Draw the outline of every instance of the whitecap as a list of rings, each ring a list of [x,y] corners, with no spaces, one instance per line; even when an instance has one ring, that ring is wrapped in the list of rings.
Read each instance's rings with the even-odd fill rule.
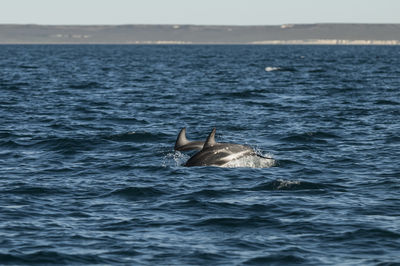
[[[266,67],[265,70],[267,72],[276,71],[282,69],[278,67]]]

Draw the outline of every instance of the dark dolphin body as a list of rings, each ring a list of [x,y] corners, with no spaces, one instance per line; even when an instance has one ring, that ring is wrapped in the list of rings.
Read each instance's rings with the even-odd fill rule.
[[[187,140],[185,134],[187,129],[183,128],[179,134],[175,145],[175,149],[183,151],[186,150],[200,150],[190,158],[186,163],[185,166],[223,166],[229,162],[233,160],[239,159],[245,156],[256,156],[264,158],[256,153],[251,147],[245,145],[226,143],[216,143],[215,138],[216,129],[214,128],[210,134],[205,142],[195,141],[197,142],[191,142]],[[202,147],[201,149],[198,147]]]

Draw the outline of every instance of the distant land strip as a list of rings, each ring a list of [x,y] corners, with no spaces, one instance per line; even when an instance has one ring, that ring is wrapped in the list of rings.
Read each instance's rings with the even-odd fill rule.
[[[400,45],[400,24],[334,24],[324,23],[322,24],[289,24],[269,26],[219,26],[197,25],[81,25],[77,26],[69,25],[0,24],[0,44],[184,44],[241,44],[264,45],[390,45]]]

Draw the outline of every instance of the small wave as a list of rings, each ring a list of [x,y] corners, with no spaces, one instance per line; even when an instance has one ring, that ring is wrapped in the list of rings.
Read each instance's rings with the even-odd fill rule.
[[[34,186],[25,186],[21,187],[10,189],[2,192],[5,193],[9,193],[19,195],[17,194],[32,195],[46,195],[63,194],[66,192],[64,191],[59,189],[53,188],[44,187]]]
[[[28,65],[20,65],[19,68],[26,69],[37,69],[40,67]]]
[[[103,259],[97,255],[91,254],[68,254],[59,252],[49,251],[38,251],[33,253],[25,254],[19,254],[21,253],[13,254],[8,254],[0,253],[0,262],[7,264],[67,264],[108,264],[113,262],[113,260]]]
[[[65,138],[61,137],[50,137],[30,145],[36,147],[40,147],[67,154],[73,154],[80,151],[90,150],[91,148],[99,143],[99,141],[94,139],[82,138],[81,137],[77,138],[69,137]]]
[[[20,89],[21,87],[13,85],[4,85],[0,87],[2,90],[16,91]],[[6,103],[5,101],[4,103]]]
[[[165,194],[166,193],[162,191],[152,187],[127,187],[129,188],[117,189],[108,194],[108,196],[118,196],[132,200],[138,200],[151,198],[160,196]]]
[[[242,264],[247,265],[259,265],[284,264],[288,264],[292,265],[304,263],[307,261],[303,258],[298,256],[282,254],[282,255],[276,254],[278,255],[273,255],[261,256],[249,259]]]
[[[329,186],[324,184],[320,184],[309,182],[297,180],[290,180],[278,179],[276,180],[275,180],[260,184],[252,188],[252,190],[257,190],[255,191],[264,190],[324,190],[328,188],[329,188]]]
[[[400,103],[396,101],[392,100],[378,100],[374,103],[378,105],[400,105]]]
[[[116,117],[108,119],[110,121],[118,124],[129,125],[147,124],[149,124],[149,122],[147,120],[143,119],[139,119],[132,117]]]
[[[188,194],[181,195],[178,197],[183,198],[181,197],[186,198],[192,199],[195,198],[195,199],[200,198],[210,199],[211,198],[217,198],[230,194],[230,192],[225,190],[218,190],[204,189],[202,190],[193,192]]]
[[[388,136],[390,137],[386,137],[385,142],[385,143],[389,144],[398,143],[400,142],[400,136]]]
[[[269,225],[278,223],[280,222],[274,219],[256,216],[254,217],[241,218],[231,217],[208,218],[196,223],[197,226],[220,226],[226,228],[232,227],[245,228],[253,228],[258,226],[262,226],[267,224]]]
[[[98,88],[102,85],[96,82],[80,82],[82,83],[71,84],[69,87],[72,89],[85,89]]]
[[[327,143],[326,139],[339,138],[337,135],[325,132],[322,132],[319,131],[315,132],[309,132],[298,134],[294,134],[290,136],[279,139],[284,142],[308,143],[326,144]]]
[[[362,238],[371,239],[380,239],[378,238],[387,239],[400,239],[400,233],[393,231],[385,229],[379,228],[374,228],[366,229],[362,228],[364,229],[358,229],[354,231],[350,232],[347,232],[342,236],[346,239]]]
[[[0,141],[0,147],[5,148],[17,148],[21,146],[23,146],[19,144],[14,141],[10,140],[7,141]]]
[[[127,228],[131,228],[135,223],[137,226],[137,222],[136,219],[132,219],[134,220],[117,220],[117,222],[114,221],[102,224],[101,226],[101,230],[108,231],[114,231],[123,230]]]
[[[400,239],[400,234],[392,230],[388,230],[380,228],[362,228],[354,230],[335,234],[327,236],[325,237],[329,240],[336,243],[341,241],[350,242],[355,242],[361,246],[367,245],[365,241],[366,239],[370,240],[373,239],[377,241],[381,239],[385,239],[385,241],[396,240]]]
[[[13,82],[11,83],[4,83],[0,84],[0,88],[5,90],[9,90],[13,91],[18,90],[24,87],[28,87],[32,85],[31,84],[26,82]]]
[[[248,205],[243,208],[243,206],[240,207],[247,212],[258,213],[266,213],[270,212],[274,210],[280,211],[281,206],[272,203],[266,204],[255,203],[255,204]]]
[[[201,265],[208,264],[213,265],[217,264],[215,262],[222,259],[227,259],[229,255],[218,253],[217,251],[211,252],[207,252],[195,251],[185,256],[188,260],[186,263],[180,263],[183,265]],[[204,263],[207,262],[209,263]]]
[[[247,99],[253,98],[259,94],[259,92],[252,90],[245,90],[241,91],[237,91],[221,93],[221,96],[225,97],[228,99],[234,98]],[[214,98],[214,95],[213,96]]]
[[[103,137],[106,138],[104,139],[120,142],[139,142],[137,143],[150,142],[159,141],[161,137],[165,137],[165,134],[154,134],[146,132],[137,132],[133,131],[131,132],[127,132]]]

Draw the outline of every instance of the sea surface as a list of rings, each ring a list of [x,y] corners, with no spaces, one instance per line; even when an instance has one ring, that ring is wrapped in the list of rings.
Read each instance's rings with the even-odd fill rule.
[[[0,265],[50,264],[85,265],[355,265],[400,265],[400,46],[258,46],[190,45],[186,46],[116,45],[0,45]],[[273,157],[273,164],[262,165],[249,161],[230,167],[183,167],[193,153],[174,152],[177,133],[186,126],[188,139],[205,140],[213,127],[217,128],[216,141],[250,145],[261,155]]]

